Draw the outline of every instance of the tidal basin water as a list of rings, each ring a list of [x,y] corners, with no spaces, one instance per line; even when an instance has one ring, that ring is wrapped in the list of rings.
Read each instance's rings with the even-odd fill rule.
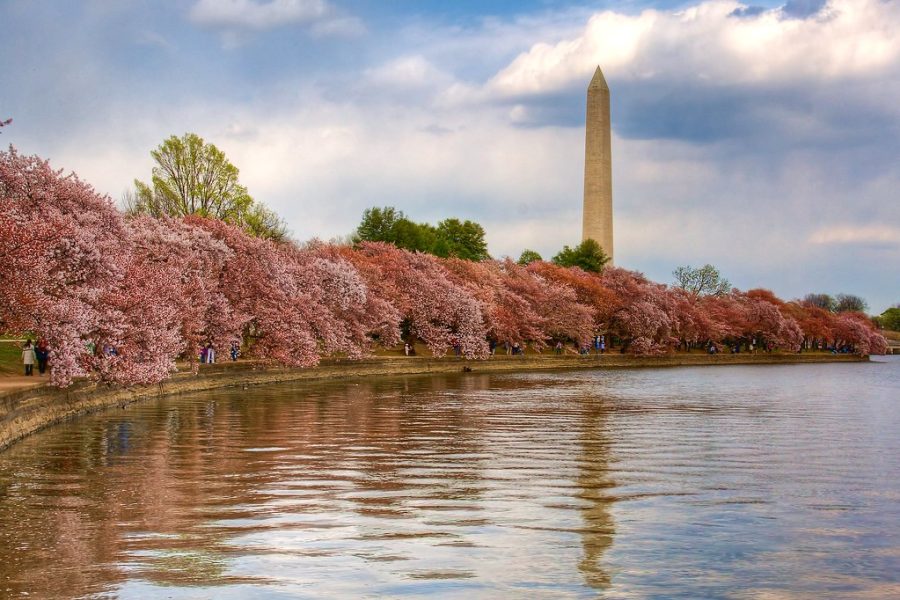
[[[900,360],[886,358],[867,364],[724,367],[411,377],[283,385],[187,395],[106,412],[46,430],[0,455],[0,598],[315,598],[330,597],[545,598],[900,598]]]

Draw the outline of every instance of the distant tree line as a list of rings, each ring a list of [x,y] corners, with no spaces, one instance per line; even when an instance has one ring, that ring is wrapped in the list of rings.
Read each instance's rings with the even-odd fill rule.
[[[449,218],[441,221],[435,226],[425,223],[417,223],[407,218],[403,212],[393,207],[380,207],[365,209],[360,223],[352,238],[354,242],[385,242],[406,250],[422,252],[445,258],[457,258],[473,261],[481,261],[490,259],[485,238],[485,229],[479,224],[470,220],[462,221],[456,218]],[[600,273],[610,260],[596,241],[589,239],[572,248],[566,246],[552,259],[552,263],[565,267],[578,267],[588,272]],[[517,262],[523,266],[543,259],[537,251],[525,249]]]
[[[479,261],[489,259],[484,228],[479,224],[470,220],[462,221],[456,218],[443,219],[436,226],[426,223],[417,223],[411,220],[401,211],[393,207],[388,206],[383,208],[374,207],[365,210],[360,223],[352,238],[354,242],[384,242],[406,250],[422,252],[445,258],[452,257],[468,260]]]

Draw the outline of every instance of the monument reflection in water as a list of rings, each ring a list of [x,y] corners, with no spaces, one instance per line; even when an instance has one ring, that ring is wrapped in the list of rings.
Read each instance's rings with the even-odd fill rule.
[[[897,591],[900,549],[898,414],[894,405],[900,362],[880,365],[826,365],[406,378],[264,387],[179,397],[87,418],[31,437],[0,457],[0,596],[160,598],[267,598],[381,596],[499,597],[596,596],[598,592],[616,597],[889,596]]]

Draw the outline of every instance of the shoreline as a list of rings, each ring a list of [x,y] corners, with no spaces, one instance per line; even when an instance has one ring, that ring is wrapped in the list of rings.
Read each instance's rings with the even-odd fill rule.
[[[0,393],[0,453],[16,442],[51,425],[112,407],[124,407],[135,402],[175,395],[231,387],[241,387],[308,380],[327,380],[406,375],[466,373],[505,373],[547,370],[651,368],[694,366],[798,364],[847,362],[869,362],[868,357],[822,353],[786,354],[702,354],[698,352],[649,357],[615,354],[579,356],[565,355],[561,356],[549,355],[499,356],[483,360],[466,360],[454,357],[377,357],[361,360],[333,358],[323,359],[318,367],[292,368],[267,365],[254,361],[225,362],[212,365],[202,365],[198,374],[187,371],[178,372],[165,382],[149,386],[122,387],[91,382],[79,382],[65,389],[42,385]]]

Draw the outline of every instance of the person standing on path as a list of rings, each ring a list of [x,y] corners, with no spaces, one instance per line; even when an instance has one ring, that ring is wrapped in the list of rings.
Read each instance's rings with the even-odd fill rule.
[[[49,353],[49,348],[47,342],[42,339],[37,342],[34,351],[38,367],[39,373],[42,377],[46,372]]]
[[[22,355],[25,373],[26,376],[33,376],[33,368],[36,358],[32,342],[29,338],[24,345]]]

